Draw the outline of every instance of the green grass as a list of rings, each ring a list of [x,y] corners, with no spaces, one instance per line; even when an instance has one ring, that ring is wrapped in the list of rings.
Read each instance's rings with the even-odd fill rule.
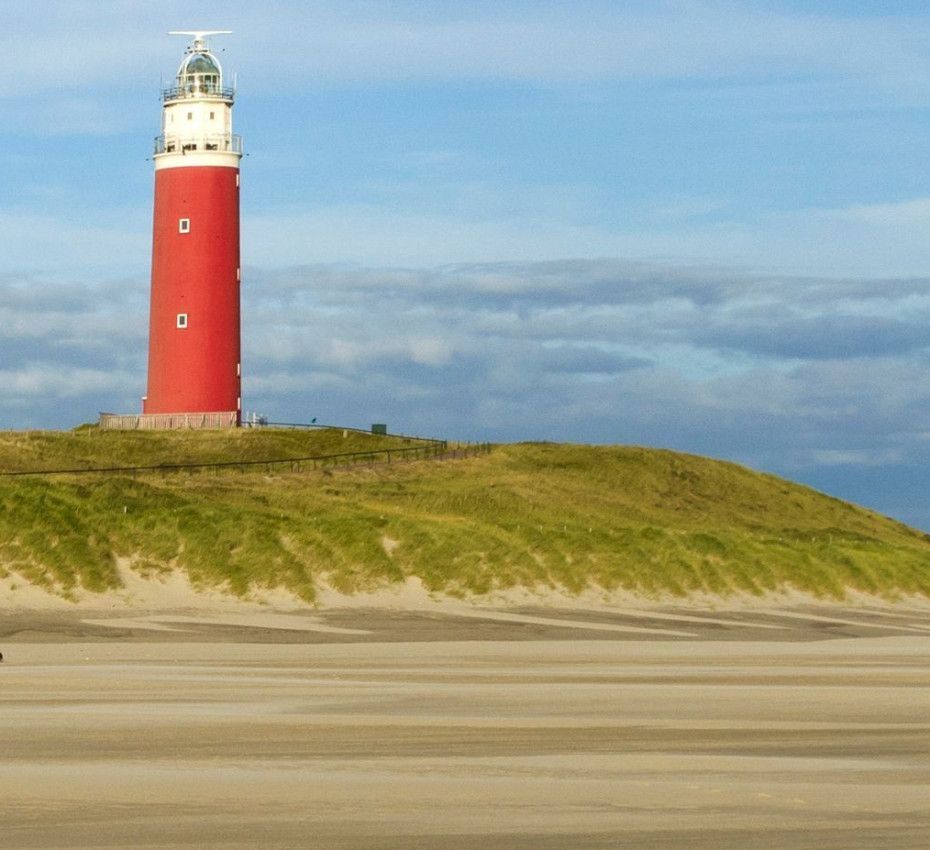
[[[24,432],[0,432],[0,471],[18,471],[71,468],[146,465],[178,463],[213,463],[284,458],[359,451],[416,445],[406,439],[371,435],[363,432],[332,429],[286,430],[239,429],[204,431],[102,431],[93,426],[84,426],[69,432],[40,431]]]
[[[225,586],[238,594],[281,585],[312,601],[318,580],[352,592],[418,575],[429,589],[466,594],[518,586],[553,586],[575,591],[591,585],[656,594],[762,592],[792,588],[835,599],[854,589],[889,597],[911,593],[930,594],[930,538],[890,519],[789,482],[727,463],[665,451],[630,447],[512,444],[468,460],[418,462],[300,473],[235,472],[0,478],[0,570],[67,594],[78,587],[99,590],[118,585],[117,558],[129,558],[142,573],[183,568],[197,584]],[[130,433],[86,429],[69,433],[0,434],[0,469],[15,469],[273,458],[368,449],[402,443],[356,433],[269,431]]]

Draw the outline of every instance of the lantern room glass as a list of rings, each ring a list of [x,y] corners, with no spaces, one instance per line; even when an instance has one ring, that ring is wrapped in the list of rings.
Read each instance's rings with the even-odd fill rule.
[[[221,73],[217,62],[209,53],[199,52],[186,57],[179,68],[177,80],[179,92],[187,95],[208,94],[221,94]]]

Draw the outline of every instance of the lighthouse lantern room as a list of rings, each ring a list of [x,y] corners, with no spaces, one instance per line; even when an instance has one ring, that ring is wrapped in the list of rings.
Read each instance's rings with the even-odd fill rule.
[[[143,400],[143,420],[149,420],[148,427],[169,427],[173,425],[237,425],[241,419],[239,189],[241,138],[232,132],[233,88],[226,85],[220,63],[207,46],[206,38],[228,31],[172,32],[192,38],[181,62],[174,85],[162,91],[162,133],[156,138],[154,155],[155,181],[147,396]]]

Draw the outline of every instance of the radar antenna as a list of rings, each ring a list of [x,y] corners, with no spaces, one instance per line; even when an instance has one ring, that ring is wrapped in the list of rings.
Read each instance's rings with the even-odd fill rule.
[[[193,39],[193,44],[191,50],[195,52],[205,51],[207,49],[205,40],[207,36],[226,34],[231,34],[233,31],[170,31],[168,35],[178,35],[191,36]]]

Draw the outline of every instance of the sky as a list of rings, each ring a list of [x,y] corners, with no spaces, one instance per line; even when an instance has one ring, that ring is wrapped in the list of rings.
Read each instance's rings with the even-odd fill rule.
[[[175,75],[186,42],[166,34],[173,29],[230,29],[211,43],[236,88],[235,131],[242,134],[243,406],[277,421],[321,421],[470,440],[549,440],[660,446],[733,460],[806,483],[930,531],[930,193],[930,9],[925,3],[831,2],[607,2],[596,0],[240,2],[198,4],[51,0],[39,6],[5,4],[0,81],[0,428],[66,428],[95,419],[99,411],[135,412],[145,388],[153,139],[159,131],[161,86]]]

